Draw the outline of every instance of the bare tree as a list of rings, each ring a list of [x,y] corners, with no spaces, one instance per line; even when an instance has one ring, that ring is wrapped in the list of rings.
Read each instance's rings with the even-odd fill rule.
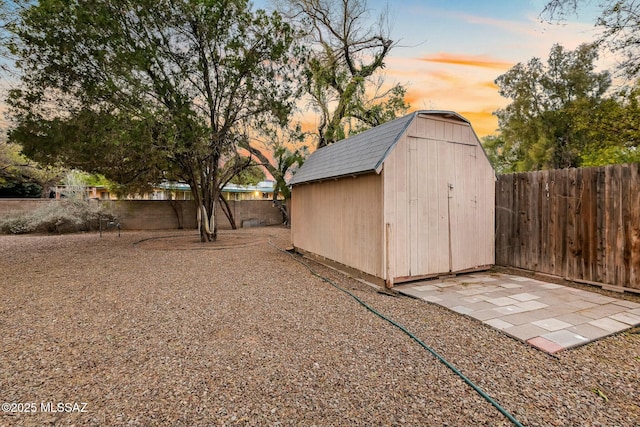
[[[345,138],[345,125],[352,120],[356,121],[352,129],[361,130],[395,118],[398,113],[404,113],[408,107],[404,102],[405,89],[397,83],[384,91],[380,73],[386,58],[395,44],[390,37],[389,13],[387,8],[376,15],[369,7],[366,0],[288,0],[285,14],[296,21],[306,32],[306,37],[313,48],[305,69],[306,87],[311,107],[320,114],[317,132],[319,148]]]
[[[611,51],[621,55],[622,59],[618,67],[621,74],[632,80],[640,77],[640,0],[602,0],[597,4],[601,9],[601,13],[595,24],[603,30],[598,37],[597,43],[607,48]],[[570,14],[578,14],[581,6],[591,4],[591,0],[550,0],[546,5],[541,14],[543,18],[553,21],[566,19]]]
[[[280,129],[269,127],[262,127],[260,137],[247,137],[240,146],[245,149],[258,160],[260,165],[268,171],[274,179],[275,183],[272,200],[275,207],[279,209],[283,216],[283,222],[288,225],[290,221],[289,213],[286,202],[291,196],[287,183],[288,178],[303,164],[308,154],[307,147],[303,142],[306,136],[298,126]],[[280,199],[280,195],[284,199],[285,203]]]

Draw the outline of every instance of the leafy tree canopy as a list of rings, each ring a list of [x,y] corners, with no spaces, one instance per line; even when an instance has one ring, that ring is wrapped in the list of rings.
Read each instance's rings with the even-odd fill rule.
[[[232,167],[238,167],[240,171],[231,178],[229,182],[238,185],[255,185],[266,179],[266,175],[262,167],[254,160],[250,158],[238,158],[238,160],[230,161],[229,164],[225,164],[225,168]]]
[[[287,128],[275,126],[261,128],[259,133],[252,138],[244,141],[242,147],[259,160],[261,165],[271,174],[275,181],[275,186],[273,196],[273,203],[282,212],[285,223],[289,224],[289,213],[286,205],[279,200],[281,194],[285,200],[290,198],[291,194],[287,182],[291,176],[303,163],[308,155],[308,150],[304,142],[307,135],[301,130],[301,126],[298,124]]]
[[[611,164],[640,162],[640,82],[634,86],[624,88],[614,93],[602,103],[600,108],[589,115],[580,125],[588,130],[589,145],[581,154],[581,166],[597,166]]]
[[[0,141],[0,197],[15,197],[19,198],[28,197],[38,197],[47,196],[49,187],[56,184],[63,175],[63,170],[58,168],[42,167],[33,161],[25,157],[21,152],[21,147],[16,144],[12,144],[5,141]]]
[[[558,44],[552,48],[546,64],[536,57],[525,64],[519,63],[496,80],[500,94],[513,102],[497,112],[501,134],[499,141],[489,141],[500,145],[503,160],[512,161],[514,170],[529,170],[578,166],[583,152],[590,143],[590,123],[593,111],[598,111],[604,107],[604,96],[611,83],[609,72],[594,72],[594,62],[598,56],[595,45],[583,44],[573,51],[568,51]]]
[[[608,72],[595,72],[594,63],[597,58],[597,45],[585,44],[569,52],[559,45],[553,46],[546,64],[536,57],[525,64],[519,63],[496,80],[501,95],[511,99],[511,104],[495,113],[499,118],[500,134],[483,138],[483,146],[498,173],[543,169],[600,165],[640,161],[638,146],[640,139],[640,84],[611,92],[611,78]]]
[[[199,209],[202,241],[215,239],[217,221],[214,214],[222,185],[237,171],[222,166],[237,156],[237,144],[245,138],[242,129],[271,121],[285,123],[294,104],[297,88],[296,69],[301,63],[295,32],[278,14],[252,10],[247,0],[124,0],[78,1],[43,0],[22,12],[20,21],[13,27],[12,51],[19,59],[17,64],[22,74],[22,87],[11,92],[9,99],[16,126],[11,135],[12,140],[21,144],[28,156],[46,164],[60,164],[103,175],[111,180],[140,189],[166,179],[183,181],[189,184]]]

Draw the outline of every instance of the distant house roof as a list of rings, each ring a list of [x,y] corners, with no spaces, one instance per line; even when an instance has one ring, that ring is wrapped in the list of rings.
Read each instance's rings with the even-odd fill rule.
[[[274,192],[275,182],[272,180],[260,181],[257,185],[242,185],[230,183],[223,187],[222,192],[237,193],[250,193],[255,191],[266,192]],[[159,188],[166,190],[175,190],[190,191],[190,187],[188,184],[179,182],[165,182],[158,185]]]
[[[308,182],[374,172],[379,173],[382,165],[386,158],[409,125],[417,115],[424,114],[452,117],[467,123],[469,122],[458,114],[452,111],[430,110],[421,110],[383,124],[315,151],[289,181],[289,186]]]
[[[276,181],[269,180],[265,181],[261,181],[256,185],[242,185],[230,183],[223,187],[222,191],[232,193],[248,193],[256,191],[263,192],[274,192],[275,182]]]

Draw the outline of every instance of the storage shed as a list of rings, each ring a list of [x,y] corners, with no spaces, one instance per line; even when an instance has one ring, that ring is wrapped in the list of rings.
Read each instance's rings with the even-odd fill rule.
[[[315,151],[288,183],[292,188],[291,211],[292,242],[297,251],[337,264],[376,282],[384,282],[390,288],[396,283],[453,273],[486,269],[494,264],[494,225],[495,173],[469,121],[455,112],[424,110],[418,111]]]

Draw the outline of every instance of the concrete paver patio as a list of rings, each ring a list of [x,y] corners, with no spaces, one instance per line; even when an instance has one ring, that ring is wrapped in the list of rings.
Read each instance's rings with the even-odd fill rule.
[[[397,291],[444,307],[479,320],[511,336],[551,354],[566,349],[578,346],[640,324],[640,303],[613,298],[596,293],[530,278],[498,273],[463,274],[455,277],[418,282],[394,287]]]

